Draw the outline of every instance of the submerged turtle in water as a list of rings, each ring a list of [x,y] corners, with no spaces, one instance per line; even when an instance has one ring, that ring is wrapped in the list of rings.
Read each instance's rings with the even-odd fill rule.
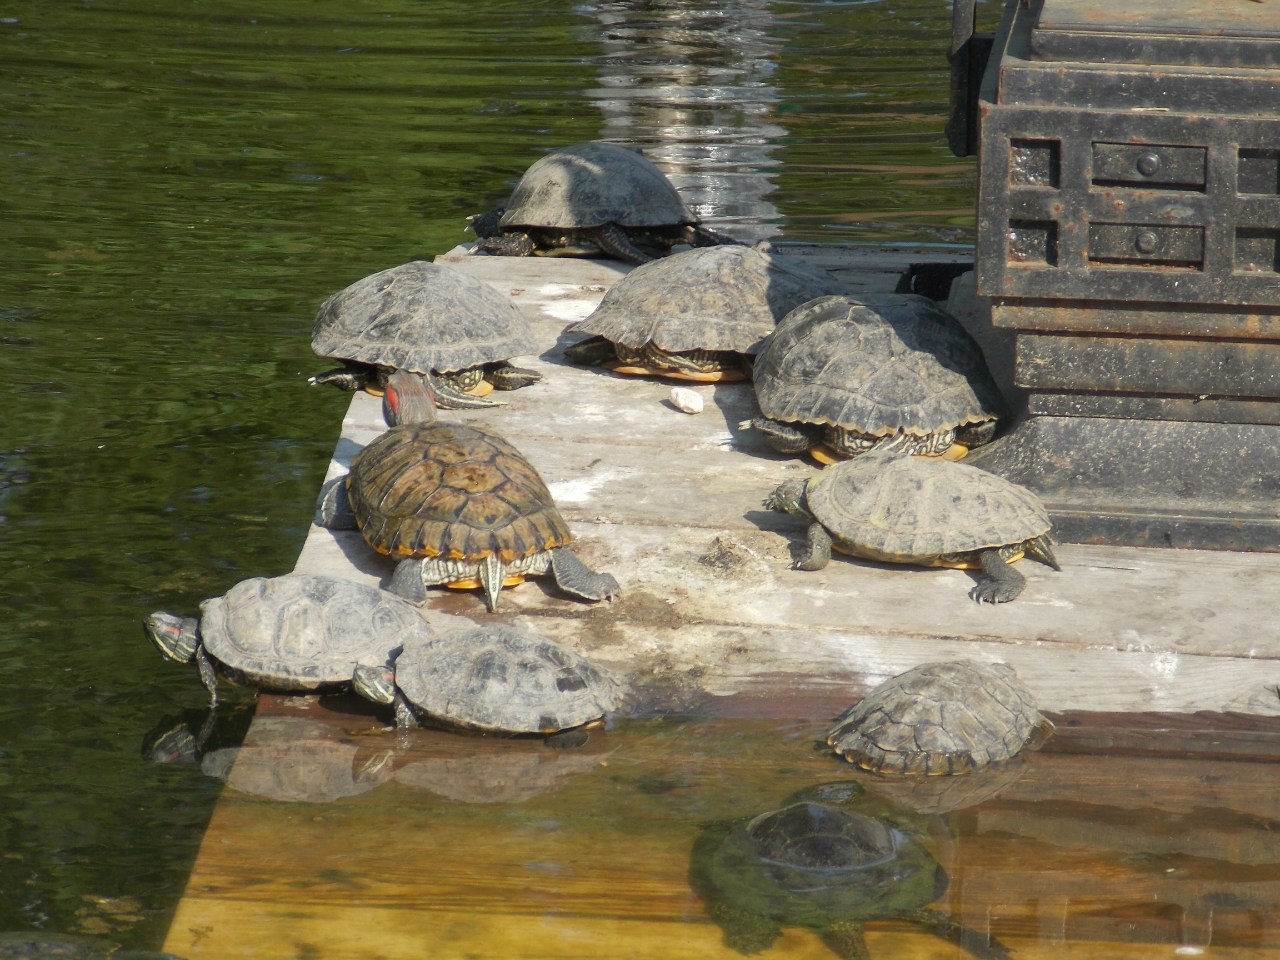
[[[1009,665],[961,660],[922,664],[887,681],[839,717],[827,735],[828,745],[849,761],[876,773],[943,775],[967,773],[1011,758],[1024,748],[1037,748],[1051,735],[1054,725],[1039,713],[1029,692]]]
[[[223,595],[203,601],[199,619],[155,611],[144,620],[144,631],[166,659],[185,664],[194,660],[214,706],[217,702],[217,684],[219,676],[233,683],[283,691],[313,691],[346,685],[357,664],[386,666],[396,648],[408,642],[425,641],[433,632],[419,608],[396,596],[367,585],[321,575],[289,574],[277,577],[246,579]]]
[[[511,365],[509,358],[537,353],[537,343],[526,319],[510,299],[489,284],[447,266],[415,261],[372,274],[333,295],[320,307],[313,330],[312,347],[317,356],[341,360],[344,365],[311,378],[313,384],[330,383],[345,389],[379,392],[391,370],[403,369],[429,377],[438,405],[448,408],[467,408],[494,405],[487,395],[494,390],[513,390],[541,380],[538,372]]]
[[[557,149],[530,165],[503,209],[471,219],[479,240],[475,249],[490,254],[510,256],[607,256],[629,263],[643,263],[668,253],[674,245],[706,246],[733,242],[704,229],[663,173],[636,149],[613,143],[592,141]]]
[[[711,916],[723,930],[726,945],[747,955],[768,949],[786,925],[815,930],[838,957],[859,960],[869,957],[863,935],[863,924],[878,919],[896,919],[915,923],[985,960],[1002,960],[1010,955],[1001,943],[967,928],[927,905],[943,896],[949,883],[944,870],[919,840],[891,822],[850,809],[847,804],[821,802],[822,788],[802,791],[781,807],[753,817],[710,825],[695,842],[691,856],[690,883],[704,901]]]
[[[183,960],[177,955],[146,950],[126,950],[118,943],[94,937],[51,933],[40,931],[24,932],[0,932],[0,960]]]
[[[395,661],[393,668],[361,667],[354,672],[353,687],[372,702],[394,705],[398,727],[411,727],[420,722],[505,734],[551,734],[597,722],[619,706],[622,687],[608,674],[568,648],[545,637],[497,624],[464,628],[444,633],[425,643],[407,646]]]
[[[1000,418],[1007,415],[1005,402],[989,372],[980,347],[956,320],[924,296],[896,294],[871,297],[830,296],[812,300],[786,315],[758,353],[753,382],[762,416],[751,423],[770,445],[784,454],[808,452],[823,464],[857,456],[890,440],[909,453],[960,458],[970,448],[993,438]]]
[[[1010,565],[1025,554],[1059,571],[1049,534],[1052,524],[1040,499],[1029,490],[993,474],[962,463],[906,455],[882,449],[872,454],[834,464],[810,479],[784,482],[765,501],[764,506],[808,520],[807,553],[794,565],[801,570],[821,570],[829,563],[832,548],[850,555],[878,561],[977,570],[980,575],[969,596],[975,600],[996,603],[1014,600],[1024,589],[1025,577]]]
[[[373,549],[398,561],[388,589],[416,603],[426,599],[426,587],[440,584],[461,589],[483,588],[487,609],[496,610],[501,587],[521,583],[526,576],[550,574],[562,590],[587,600],[613,599],[621,590],[613,575],[589,570],[567,545],[573,538],[540,474],[505,438],[467,425],[436,422],[430,396],[419,379],[400,371],[389,380],[390,414],[397,422],[357,454],[346,477],[326,485],[317,510],[319,523],[334,529],[354,524]],[[414,402],[413,422],[401,422],[406,401]]]
[[[724,246],[684,251],[636,268],[611,287],[592,314],[567,328],[567,332],[593,335],[567,349],[565,354],[575,362],[603,364],[620,374],[661,376],[707,383],[747,379],[752,358],[779,319],[801,303],[838,290],[840,283],[824,270],[752,246]]]

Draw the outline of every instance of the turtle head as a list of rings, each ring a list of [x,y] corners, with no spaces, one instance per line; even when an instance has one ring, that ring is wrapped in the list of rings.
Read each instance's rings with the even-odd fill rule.
[[[195,618],[185,618],[165,612],[158,611],[151,614],[144,620],[144,632],[165,658],[174,662],[185,664],[192,661],[200,644],[197,631],[198,623]]]
[[[780,484],[763,503],[766,508],[804,518],[810,518],[806,503],[807,480],[792,480]]]
[[[432,422],[436,417],[435,397],[427,378],[406,370],[397,369],[387,379],[382,402],[383,418],[389,427],[399,424]]]
[[[372,702],[382,704],[391,704],[395,702],[396,689],[393,670],[383,666],[356,665],[351,682],[353,689],[359,694]]]

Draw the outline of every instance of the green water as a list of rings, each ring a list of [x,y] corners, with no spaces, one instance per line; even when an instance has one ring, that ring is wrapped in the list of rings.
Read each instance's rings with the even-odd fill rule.
[[[649,149],[707,219],[744,239],[968,241],[973,165],[950,157],[943,142],[950,7],[939,0],[888,2],[498,2],[326,0],[272,3],[129,0],[9,0],[0,10],[0,374],[5,385],[0,453],[0,561],[7,603],[0,627],[0,928],[100,932],[141,947],[160,943],[220,785],[191,766],[151,764],[140,750],[149,729],[205,700],[196,678],[161,662],[141,636],[139,618],[158,607],[187,611],[243,578],[292,568],[348,398],[305,384],[318,365],[307,344],[314,310],[328,294],[368,273],[463,242],[465,217],[502,200],[522,170],[547,148],[599,136],[630,139]]]

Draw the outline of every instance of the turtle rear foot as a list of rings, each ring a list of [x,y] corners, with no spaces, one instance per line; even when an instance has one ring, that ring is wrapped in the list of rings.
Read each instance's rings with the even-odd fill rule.
[[[978,602],[1000,603],[1012,601],[1022,593],[1026,583],[1022,574],[1006,561],[999,549],[988,549],[980,552],[978,556],[982,576],[969,593],[970,598]]]
[[[620,586],[612,574],[593,571],[589,568],[568,548],[560,547],[549,551],[551,571],[558,586],[567,592],[588,600],[612,600],[620,595]]]

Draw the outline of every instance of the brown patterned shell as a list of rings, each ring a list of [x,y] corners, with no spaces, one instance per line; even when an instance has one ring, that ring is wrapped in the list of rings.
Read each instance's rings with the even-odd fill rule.
[[[512,444],[499,436],[465,425],[434,422],[394,426],[364,448],[354,459],[347,480],[348,496],[358,525],[366,541],[377,551],[395,558],[433,557],[474,562],[494,554],[505,564],[569,543],[571,535],[539,473]]]
[[[1010,759],[1026,746],[1038,746],[1054,727],[1036,709],[1031,693],[1007,664],[960,660],[922,664],[885,682],[838,719],[827,737],[828,744],[849,761],[873,772],[938,775],[964,773]]]

